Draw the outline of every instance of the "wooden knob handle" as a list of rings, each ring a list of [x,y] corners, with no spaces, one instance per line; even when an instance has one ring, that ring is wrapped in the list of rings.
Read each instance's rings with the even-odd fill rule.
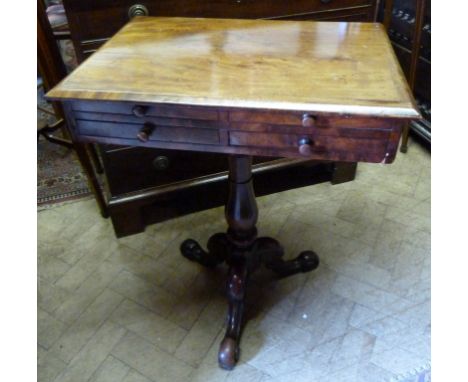
[[[148,108],[147,106],[137,105],[133,107],[132,112],[136,117],[140,117],[140,118],[145,116],[147,112]]]
[[[150,136],[154,130],[155,128],[155,126],[151,124],[147,123],[146,123],[137,134],[137,138],[142,142],[146,142],[148,141]]]
[[[299,153],[302,155],[311,155],[312,151],[313,142],[310,138],[306,137],[305,138],[301,138],[298,142],[299,149]]]
[[[315,117],[307,113],[303,115],[302,122],[303,127],[312,127],[314,126],[316,121],[316,117]]]

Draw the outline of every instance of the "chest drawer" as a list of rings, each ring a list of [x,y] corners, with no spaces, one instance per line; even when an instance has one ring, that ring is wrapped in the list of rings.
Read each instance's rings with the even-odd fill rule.
[[[381,131],[378,136],[363,138],[358,136],[362,135],[362,131],[355,135],[349,131],[348,136],[333,136],[309,134],[276,134],[278,133],[267,134],[235,131],[229,133],[229,142],[231,146],[236,146],[253,147],[268,150],[272,155],[289,156],[301,156],[319,160],[346,161],[380,162],[389,158],[390,154],[387,149],[391,135],[391,131]]]
[[[183,143],[212,145],[219,144],[220,140],[219,135],[218,112],[213,109],[188,106],[144,104],[117,102],[108,102],[76,101],[71,104],[76,125],[76,133],[81,136],[101,138],[101,141],[117,144],[129,144],[134,140],[137,145],[149,145],[153,142]]]
[[[105,120],[128,117],[133,117],[142,119],[156,117],[199,120],[206,121],[214,121],[218,120],[218,110],[206,107],[201,108],[194,106],[163,105],[147,104],[127,102],[117,102],[101,101],[97,102],[89,101],[74,101],[72,104],[72,110],[84,118],[91,119],[99,118],[101,120]]]
[[[214,145],[220,142],[218,129],[216,129],[176,126],[155,124],[147,122],[143,123],[120,123],[97,121],[78,120],[76,120],[78,134],[87,137],[101,137],[103,141],[107,140],[117,144],[128,144],[132,140],[141,145],[146,144],[150,145],[152,142],[183,143],[188,143],[210,145]],[[117,141],[122,139],[122,142]]]
[[[325,12],[351,8],[373,6],[373,0],[298,0],[282,1],[260,0],[209,0],[205,1],[195,0],[152,0],[148,1],[130,0],[99,0],[101,1],[63,0],[69,18],[72,19],[73,24],[79,25],[80,35],[81,40],[111,37],[124,24],[128,21],[132,13],[145,13],[152,16],[187,17],[226,18],[275,18],[293,16],[310,13]],[[137,4],[144,7],[137,8]]]
[[[117,195],[153,187],[160,187],[194,178],[222,172],[227,170],[227,160],[224,154],[191,152],[140,147],[126,147],[101,145],[101,154],[106,170],[107,183],[111,195]]]
[[[231,112],[229,117],[230,121],[228,139],[230,147],[262,150],[270,155],[305,157],[318,160],[378,162],[389,162],[394,158],[401,128],[401,122],[396,120],[376,118],[360,118],[356,116],[338,116],[314,115],[304,112],[275,112],[245,110]]]

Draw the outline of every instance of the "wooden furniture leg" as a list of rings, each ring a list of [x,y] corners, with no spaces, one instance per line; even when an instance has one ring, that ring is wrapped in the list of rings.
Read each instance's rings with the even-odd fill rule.
[[[356,175],[357,167],[357,162],[337,162],[333,164],[331,183],[335,185],[354,180]]]
[[[400,152],[405,153],[407,152],[408,148],[408,142],[410,129],[410,125],[409,123],[405,123],[403,127],[402,133],[402,137],[400,149]]]
[[[256,224],[258,216],[258,211],[253,187],[251,170],[252,158],[248,156],[241,156],[231,155],[229,159],[229,195],[225,210],[225,214],[228,225],[227,233],[218,233],[210,237],[207,246],[208,251],[204,251],[196,241],[188,239],[183,242],[180,249],[183,255],[190,260],[195,261],[207,267],[213,267],[225,261],[229,267],[229,274],[227,284],[227,295],[229,304],[226,333],[221,343],[218,358],[219,364],[222,368],[230,370],[234,367],[239,357],[239,345],[242,328],[243,314],[247,282],[250,274],[258,268],[262,263],[281,277],[289,276],[297,273],[310,271],[316,268],[319,263],[318,256],[312,251],[304,251],[295,259],[288,261],[282,259],[284,251],[280,244],[275,240],[267,237],[257,238]]]
[[[97,202],[102,217],[107,218],[108,216],[107,205],[101,190],[101,187],[95,174],[90,158],[86,149],[85,144],[76,142],[74,144],[74,148],[77,155],[78,159],[86,174],[89,186]]]
[[[104,171],[98,155],[96,150],[96,146],[93,144],[88,144],[88,151],[89,153],[96,172],[99,174],[103,174]]]

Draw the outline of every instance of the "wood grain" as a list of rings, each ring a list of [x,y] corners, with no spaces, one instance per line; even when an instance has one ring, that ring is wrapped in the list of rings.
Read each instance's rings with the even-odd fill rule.
[[[376,23],[313,22],[147,17],[135,17],[98,51],[48,94],[50,99],[113,100],[241,108],[295,110],[412,119],[420,117],[383,27]]]

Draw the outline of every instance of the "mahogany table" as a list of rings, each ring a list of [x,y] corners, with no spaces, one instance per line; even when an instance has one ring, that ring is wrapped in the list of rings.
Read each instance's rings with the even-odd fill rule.
[[[273,238],[257,237],[256,223],[258,214],[252,182],[251,155],[293,157],[338,161],[391,163],[395,157],[402,127],[406,121],[420,117],[383,27],[375,23],[350,23],[136,17],[49,93],[48,98],[62,101],[73,137],[75,141],[224,153],[229,154],[230,182],[225,212],[228,228],[226,233],[217,233],[208,240],[207,251],[190,238],[182,243],[181,252],[187,258],[211,268],[225,261],[229,266],[227,292],[229,303],[227,330],[219,350],[219,365],[227,369],[233,368],[239,357],[239,345],[246,287],[249,275],[262,264],[282,277],[315,269],[320,261],[313,251],[304,251],[294,260],[284,261],[282,246]]]

